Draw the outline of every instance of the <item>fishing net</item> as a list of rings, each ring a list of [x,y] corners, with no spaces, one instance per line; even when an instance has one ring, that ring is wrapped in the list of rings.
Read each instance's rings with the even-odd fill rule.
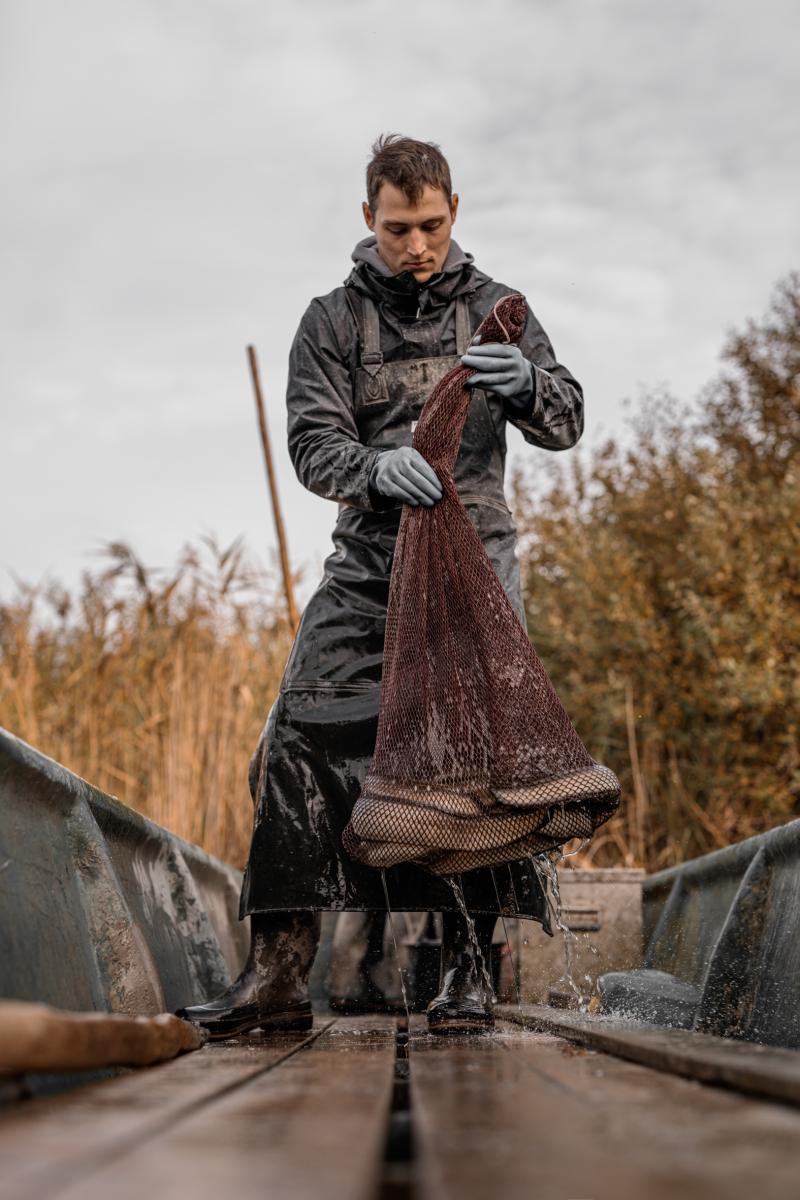
[[[374,759],[343,837],[345,849],[356,859],[377,869],[414,861],[440,876],[516,860],[560,846],[574,837],[585,839],[613,815],[619,803],[620,786],[613,772],[594,761],[578,736],[491,563],[455,488],[453,470],[472,394],[464,385],[472,371],[460,366],[448,373],[433,391],[423,408],[412,443],[435,470],[443,488],[443,500],[431,507],[404,506],[395,551],[388,606],[380,712]],[[516,294],[500,299],[478,329],[483,343],[518,341],[526,319],[526,298]]]

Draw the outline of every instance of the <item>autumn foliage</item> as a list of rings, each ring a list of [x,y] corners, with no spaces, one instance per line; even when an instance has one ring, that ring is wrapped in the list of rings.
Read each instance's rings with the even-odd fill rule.
[[[596,838],[585,857],[597,865],[621,862],[659,868],[800,817],[800,391],[800,275],[794,273],[778,286],[765,319],[730,337],[723,351],[724,370],[690,409],[662,397],[651,397],[625,445],[610,441],[594,455],[551,464],[547,485],[535,494],[522,478],[516,481],[530,632],[578,728],[593,753],[620,774],[624,788],[621,815]]]

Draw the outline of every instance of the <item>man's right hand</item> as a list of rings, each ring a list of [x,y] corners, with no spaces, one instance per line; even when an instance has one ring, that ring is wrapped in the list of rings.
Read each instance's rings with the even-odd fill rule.
[[[414,448],[406,446],[383,452],[377,460],[370,477],[370,485],[381,494],[401,501],[406,504],[431,506],[442,498],[442,488],[436,474],[420,453]]]

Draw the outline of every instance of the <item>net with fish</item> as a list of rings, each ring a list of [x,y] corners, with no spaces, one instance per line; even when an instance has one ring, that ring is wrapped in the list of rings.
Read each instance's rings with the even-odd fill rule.
[[[491,563],[455,488],[453,470],[471,397],[465,381],[472,372],[461,366],[448,373],[426,400],[412,443],[435,470],[443,488],[443,500],[431,507],[403,506],[390,584],[379,722],[374,758],[343,838],[345,848],[355,859],[379,869],[414,861],[440,876],[529,857],[577,837],[585,839],[613,815],[619,803],[620,787],[614,772],[594,761],[578,736]],[[479,327],[482,343],[518,341],[525,324],[526,298],[516,294],[501,298]]]

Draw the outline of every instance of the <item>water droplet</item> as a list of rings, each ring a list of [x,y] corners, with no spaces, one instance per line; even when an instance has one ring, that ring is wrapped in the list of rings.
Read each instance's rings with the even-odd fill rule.
[[[394,924],[393,916],[390,904],[387,884],[385,870],[381,870],[381,875],[383,887],[389,919],[392,939],[394,946],[395,953],[401,988],[402,996],[407,1020],[410,1024],[410,1010],[407,998],[403,970],[401,965],[398,946]]]

